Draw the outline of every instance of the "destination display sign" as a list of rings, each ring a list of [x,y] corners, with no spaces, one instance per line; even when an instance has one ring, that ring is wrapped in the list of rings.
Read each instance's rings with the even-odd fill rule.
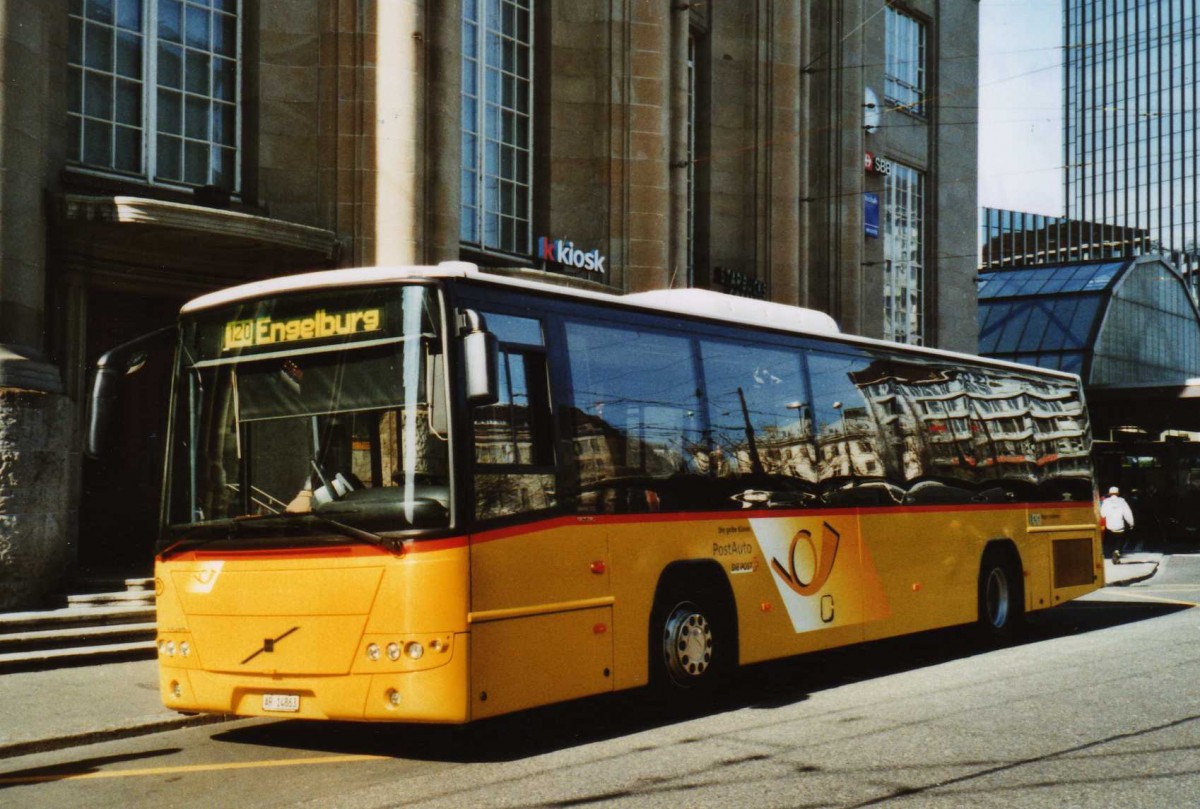
[[[310,315],[281,319],[276,319],[269,316],[229,321],[224,324],[221,351],[228,351],[382,331],[384,316],[382,307],[342,312],[328,312],[323,309],[318,309]]]
[[[366,288],[322,289],[234,302],[227,306],[185,315],[182,325],[185,350],[193,361],[241,360],[267,354],[319,351],[335,347],[377,343],[399,338],[409,328],[415,336],[437,333],[432,324],[438,321],[436,297],[423,284]]]

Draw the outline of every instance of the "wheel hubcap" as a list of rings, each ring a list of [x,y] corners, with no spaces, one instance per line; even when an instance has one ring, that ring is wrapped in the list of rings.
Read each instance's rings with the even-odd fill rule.
[[[663,649],[664,661],[672,679],[681,684],[688,684],[703,676],[711,665],[713,648],[713,638],[711,626],[705,616],[692,604],[682,604],[677,606],[664,626]]]
[[[992,568],[988,576],[986,587],[986,601],[987,613],[990,624],[997,629],[1004,627],[1007,622],[1009,610],[1009,590],[1006,576],[1002,568]]]

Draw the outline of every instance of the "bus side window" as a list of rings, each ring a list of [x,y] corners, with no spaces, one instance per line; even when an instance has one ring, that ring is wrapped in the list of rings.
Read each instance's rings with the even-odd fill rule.
[[[501,350],[499,366],[499,400],[494,404],[477,407],[474,412],[475,438],[475,460],[479,465],[540,466],[553,465],[548,399],[546,395],[546,366],[544,354],[520,353]]]
[[[820,481],[828,486],[857,486],[869,480],[887,480],[887,468],[897,466],[888,456],[888,444],[880,441],[879,426],[883,420],[875,409],[881,403],[871,393],[878,385],[872,357],[849,353],[811,352],[808,361],[812,390],[814,430],[818,461],[818,474]]]
[[[755,485],[764,485],[767,479],[782,486],[781,477],[807,483],[816,483],[816,459],[812,449],[808,396],[802,372],[801,357],[798,351],[773,346],[704,339],[699,343],[705,378],[710,446],[723,457],[733,476],[758,476]],[[746,488],[734,486],[730,491],[735,493]]]
[[[702,433],[703,413],[691,339],[680,335],[643,329],[639,326],[568,322],[566,328],[572,398],[569,404],[569,428],[574,453],[567,461],[575,466],[580,487],[576,507],[582,513],[642,512],[677,509],[696,492],[687,477],[699,449],[705,446]]]
[[[546,357],[544,350],[529,344],[541,341],[540,325],[536,320],[486,313],[488,326],[501,341],[498,375],[499,396],[496,403],[475,408],[473,412],[475,471],[475,517],[487,519],[548,509],[556,505],[553,435]]]

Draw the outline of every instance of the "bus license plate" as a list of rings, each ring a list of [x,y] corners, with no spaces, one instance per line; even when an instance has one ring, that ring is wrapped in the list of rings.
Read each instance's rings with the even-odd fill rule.
[[[298,712],[300,705],[300,699],[299,695],[293,694],[262,694],[262,708],[264,711],[283,712]]]

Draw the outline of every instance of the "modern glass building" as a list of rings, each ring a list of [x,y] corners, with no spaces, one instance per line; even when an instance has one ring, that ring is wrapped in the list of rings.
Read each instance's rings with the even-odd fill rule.
[[[980,243],[981,270],[1032,264],[1048,264],[1143,255],[1151,252],[1151,240],[1147,230],[1087,222],[1026,212],[988,208],[982,208]]]
[[[1200,197],[1200,14],[1196,3],[1183,0],[1065,0],[1065,148],[1066,218],[1148,231],[1156,247],[1160,246],[1195,284],[1194,273],[1200,263],[1200,221],[1196,212]]]

